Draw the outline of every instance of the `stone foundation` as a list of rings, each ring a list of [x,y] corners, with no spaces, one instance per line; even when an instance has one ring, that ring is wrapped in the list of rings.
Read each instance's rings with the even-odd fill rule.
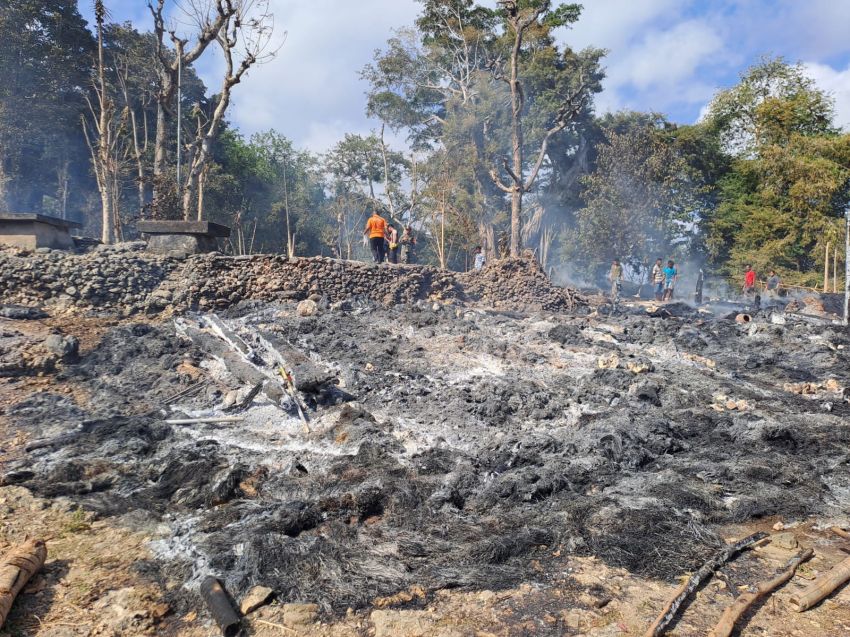
[[[536,310],[571,311],[585,303],[574,291],[552,285],[535,260],[507,259],[489,264],[481,272],[457,273],[419,265],[380,265],[318,257],[290,259],[280,255],[226,256],[218,254],[197,255],[182,259],[146,254],[142,242],[100,247],[86,254],[51,252],[47,254],[23,254],[12,250],[0,251],[0,296],[4,303],[43,307],[49,311],[74,310],[96,310],[128,316],[136,313],[183,312],[189,310],[222,310],[244,301],[311,300],[331,302],[367,300],[385,305],[412,303],[424,300],[435,302],[477,302],[496,309],[527,311]]]

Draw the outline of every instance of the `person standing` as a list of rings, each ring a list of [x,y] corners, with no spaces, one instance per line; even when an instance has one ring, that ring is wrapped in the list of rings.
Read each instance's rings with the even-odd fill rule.
[[[663,270],[664,278],[664,291],[662,299],[665,301],[672,300],[674,293],[677,280],[679,275],[673,260],[668,260],[667,265]]]
[[[747,264],[745,272],[744,283],[742,287],[742,292],[744,296],[749,296],[753,294],[755,290],[756,276],[756,272],[752,269],[751,265]]]
[[[481,246],[476,246],[474,253],[474,270],[479,271],[484,267],[486,260],[485,256],[483,253]]]
[[[401,247],[401,254],[402,262],[406,264],[412,264],[414,261],[414,249],[416,244],[416,240],[411,226],[407,225],[404,230],[400,239]]]
[[[655,300],[660,302],[662,300],[664,291],[664,283],[665,279],[662,259],[658,257],[653,267],[651,273],[651,278],[654,288]]]
[[[364,231],[364,235],[368,235],[370,246],[375,263],[382,263],[385,259],[385,242],[386,222],[376,209],[374,210],[371,217],[367,221]]]
[[[611,284],[611,298],[618,298],[622,284],[623,274],[623,269],[618,259],[614,259],[611,266],[608,277]]]
[[[387,230],[386,236],[389,248],[388,255],[388,261],[394,264],[398,264],[399,248],[399,238],[398,231],[393,224],[389,224]]]
[[[766,285],[766,295],[773,300],[779,296],[779,290],[781,283],[781,279],[774,270],[770,270]]]

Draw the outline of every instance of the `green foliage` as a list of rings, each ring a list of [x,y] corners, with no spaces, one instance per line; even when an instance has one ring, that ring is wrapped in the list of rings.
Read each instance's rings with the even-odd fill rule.
[[[43,211],[49,200],[56,199],[61,180],[68,181],[75,196],[70,207],[81,204],[80,188],[90,186],[88,167],[75,159],[87,153],[80,128],[80,115],[85,109],[85,97],[95,42],[73,0],[16,0],[3,3],[0,13],[0,68],[2,72],[0,89],[0,204],[19,211]]]
[[[562,238],[563,256],[580,273],[593,277],[615,257],[635,268],[654,258],[684,255],[691,252],[699,215],[706,207],[704,177],[687,161],[698,136],[689,131],[680,135],[662,117],[636,113],[606,118],[605,143],[596,148],[598,155],[595,170],[583,180],[586,205],[576,213],[575,225],[565,231]]]
[[[823,262],[823,247],[827,241],[835,242],[840,232],[840,217],[850,201],[850,136],[837,134],[832,124],[833,112],[831,99],[815,87],[798,66],[790,66],[779,60],[771,60],[754,67],[744,77],[739,85],[719,94],[712,104],[708,122],[717,132],[719,139],[738,155],[730,173],[719,180],[720,203],[716,215],[705,224],[707,246],[713,263],[729,274],[736,272],[749,262],[759,271],[775,268],[787,281],[808,284],[817,282]]]
[[[726,150],[735,155],[744,156],[751,155],[760,146],[770,143],[780,143],[794,133],[811,136],[833,133],[834,106],[831,98],[816,88],[814,81],[804,73],[802,64],[790,65],[780,58],[768,58],[746,70],[738,84],[717,94],[709,106],[706,122],[717,131]]]
[[[233,248],[235,252],[286,252],[286,215],[289,211],[290,231],[295,238],[296,255],[328,254],[331,248],[322,241],[321,230],[327,222],[324,186],[318,158],[308,152],[296,150],[291,141],[274,131],[254,135],[247,141],[233,130],[224,130],[214,153],[214,165],[208,177],[206,205],[209,219],[235,225]]]

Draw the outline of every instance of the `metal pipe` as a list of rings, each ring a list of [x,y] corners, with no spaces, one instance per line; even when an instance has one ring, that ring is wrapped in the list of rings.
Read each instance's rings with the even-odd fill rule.
[[[200,593],[210,613],[220,629],[223,637],[236,637],[240,630],[240,620],[227,593],[219,581],[215,577],[209,576],[201,583]]]
[[[178,69],[177,92],[177,161],[176,165],[177,187],[178,194],[181,189],[181,140],[182,118],[182,48],[178,48]]]

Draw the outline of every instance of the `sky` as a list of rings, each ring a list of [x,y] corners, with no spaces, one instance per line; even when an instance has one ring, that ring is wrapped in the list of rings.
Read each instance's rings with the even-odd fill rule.
[[[571,28],[557,31],[559,42],[577,49],[592,46],[609,50],[604,60],[607,76],[596,102],[598,113],[628,109],[661,112],[677,123],[694,123],[718,89],[733,85],[744,70],[764,56],[782,56],[790,62],[801,62],[810,76],[835,98],[838,124],[850,130],[850,41],[846,30],[850,20],[850,0],[585,0],[581,19]],[[273,128],[293,140],[297,146],[324,153],[348,132],[365,134],[379,125],[364,114],[366,85],[358,75],[397,28],[412,25],[420,9],[416,0],[269,0],[275,19],[275,36],[280,47],[274,60],[253,69],[235,90],[229,118],[244,135]],[[151,19],[143,0],[106,0],[113,21],[131,21],[139,30],[150,30]],[[220,83],[220,60],[207,54],[196,67],[211,91]],[[81,12],[90,19],[90,1],[80,0]],[[171,15],[179,29],[185,19],[177,9]],[[494,0],[482,0],[482,4],[494,4]]]

